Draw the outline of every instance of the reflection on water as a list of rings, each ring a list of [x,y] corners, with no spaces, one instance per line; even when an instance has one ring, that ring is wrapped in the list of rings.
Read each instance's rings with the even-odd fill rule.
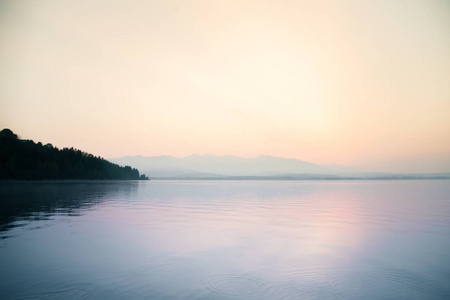
[[[78,214],[83,210],[88,209],[97,205],[107,196],[116,197],[123,193],[129,196],[133,189],[136,189],[136,184],[119,184],[113,181],[107,182],[85,182],[75,181],[71,182],[63,181],[58,182],[0,182],[0,231],[4,231],[17,226],[21,226],[29,223],[29,221],[46,219],[54,215],[74,215]]]
[[[450,299],[450,181],[365,181],[355,182],[235,181],[174,181],[118,182],[0,182],[0,294],[3,299],[287,299]]]

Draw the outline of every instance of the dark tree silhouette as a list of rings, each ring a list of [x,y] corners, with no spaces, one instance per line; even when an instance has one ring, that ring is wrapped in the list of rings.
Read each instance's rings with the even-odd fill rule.
[[[132,180],[148,180],[148,177],[139,174],[138,170],[128,166],[124,167],[119,166],[101,158],[74,148],[67,148],[59,149],[50,144],[43,145],[39,142],[35,143],[31,140],[22,140],[9,129],[3,129],[0,133],[0,179],[23,179],[27,180],[46,179],[109,179]]]
[[[3,129],[0,133],[0,138],[3,140],[8,140],[10,141],[19,139],[18,138],[18,136],[11,131],[12,130],[5,128],[7,129]]]

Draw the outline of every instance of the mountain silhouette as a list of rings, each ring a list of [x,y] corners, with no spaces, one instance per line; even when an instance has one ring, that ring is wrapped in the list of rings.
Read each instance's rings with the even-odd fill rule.
[[[129,165],[139,169],[153,176],[162,177],[206,177],[229,176],[271,176],[285,174],[333,174],[359,171],[348,167],[335,165],[330,167],[323,166],[316,164],[295,159],[290,159],[264,155],[252,158],[245,158],[233,156],[201,155],[195,154],[187,157],[181,158],[170,156],[153,156],[149,157],[137,156],[127,156],[110,160],[121,165]]]

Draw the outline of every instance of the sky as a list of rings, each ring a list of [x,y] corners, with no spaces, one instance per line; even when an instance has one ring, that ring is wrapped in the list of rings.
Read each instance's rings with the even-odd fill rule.
[[[54,1],[0,0],[0,128],[9,128],[22,138],[49,143],[59,147],[73,147],[107,158],[129,155],[171,155],[182,157],[194,154],[232,155],[246,157],[269,155],[298,159],[324,165],[339,164],[356,167],[368,171],[409,172],[450,172],[450,2],[444,0],[372,1],[255,1],[235,0],[143,1],[128,0]]]

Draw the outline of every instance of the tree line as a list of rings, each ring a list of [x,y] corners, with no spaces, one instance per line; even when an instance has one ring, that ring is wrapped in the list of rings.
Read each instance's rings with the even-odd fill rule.
[[[82,151],[74,148],[67,148],[59,149],[50,144],[43,145],[41,142],[36,143],[31,140],[22,140],[9,129],[3,129],[0,133],[0,179],[40,180],[47,179],[96,179],[101,180],[105,179],[110,180],[149,180],[144,174],[140,175],[138,170],[129,166],[122,167],[112,163],[102,158]]]

